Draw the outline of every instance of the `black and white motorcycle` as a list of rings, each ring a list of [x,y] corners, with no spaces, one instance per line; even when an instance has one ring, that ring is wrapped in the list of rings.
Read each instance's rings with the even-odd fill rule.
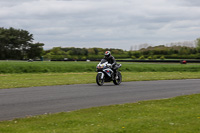
[[[111,64],[110,64],[106,61],[108,60],[102,59],[100,63],[98,64],[96,68],[97,68],[97,71],[98,73],[96,77],[96,83],[100,86],[101,86],[105,83],[103,82],[109,82],[114,81],[112,82],[116,85],[119,85],[120,84],[122,80],[122,76],[120,72],[116,70],[121,67],[121,64],[117,64],[115,65],[116,73],[114,74],[113,70],[111,68]]]

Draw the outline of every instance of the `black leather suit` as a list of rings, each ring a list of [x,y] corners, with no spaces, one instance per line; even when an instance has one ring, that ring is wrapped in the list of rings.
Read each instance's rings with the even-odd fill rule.
[[[114,73],[113,77],[116,73],[116,66],[115,65],[117,64],[115,59],[111,54],[109,57],[105,56],[104,59],[108,61],[108,63],[109,63],[113,66],[111,68],[114,72]]]

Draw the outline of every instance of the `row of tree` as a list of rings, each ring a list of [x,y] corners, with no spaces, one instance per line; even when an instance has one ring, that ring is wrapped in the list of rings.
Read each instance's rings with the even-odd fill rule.
[[[82,48],[77,48],[71,47],[69,48],[55,47],[49,50],[46,50],[44,53],[44,57],[45,59],[62,60],[66,59],[71,59],[75,60],[80,59],[84,60],[89,59],[100,59],[104,57],[104,52],[108,50],[111,51],[112,54],[115,58],[120,59],[125,59],[129,58],[136,59],[200,59],[200,48],[189,47],[181,46],[177,46],[169,47],[162,45],[159,46],[144,48],[141,49],[136,51],[125,51],[121,49],[112,49],[92,48],[88,48],[90,49]]]
[[[43,48],[44,44],[42,43],[33,43],[33,35],[28,32],[28,31],[20,29],[15,29],[11,27],[11,28],[8,29],[4,28],[0,28],[0,58],[1,60],[8,59],[18,59],[39,58],[41,57],[43,52]]]
[[[113,49],[93,48],[79,48],[69,47],[65,48],[59,47],[55,47],[51,49],[44,52],[44,58],[49,59],[56,59],[60,60],[67,59],[75,59],[73,60],[80,59],[100,59],[104,57],[104,52],[109,50],[115,58],[120,59],[126,58],[139,59],[166,59],[164,58],[173,59],[200,59],[200,38],[196,39],[196,43],[195,47],[189,46],[184,45],[186,44],[181,45],[181,43],[176,44],[168,46],[164,45],[154,46],[150,46],[136,50],[125,51],[121,49]]]
[[[115,58],[129,58],[129,56],[128,52],[121,49],[112,49],[94,48],[79,48],[69,47],[65,48],[59,47],[55,47],[49,50],[46,50],[44,53],[44,58],[47,59],[57,59],[61,60],[66,59],[73,59],[75,60],[80,59],[84,60],[89,59],[100,59],[104,57],[105,50],[106,51],[111,51],[111,52],[113,56],[114,54]]]
[[[148,59],[156,59],[160,58],[165,59],[163,58],[174,59],[200,59],[200,38],[199,38],[197,39],[196,40],[195,47],[191,47],[183,45],[182,47],[179,43],[179,45],[175,45],[167,46],[163,45],[155,46],[154,47],[150,46],[146,48],[143,48],[139,50],[135,51],[129,51],[129,56],[133,58],[131,59],[137,59],[135,58],[143,59],[147,58]]]
[[[169,46],[167,45],[154,46],[149,46],[146,44],[138,50],[135,50],[131,49],[130,51],[126,51],[121,49],[113,49],[93,48],[89,48],[59,47],[55,47],[49,50],[43,50],[44,43],[33,43],[33,35],[28,32],[28,31],[20,29],[8,28],[10,29],[0,28],[0,60],[9,59],[34,59],[41,58],[42,56],[46,59],[64,60],[65,59],[75,59],[73,60],[82,59],[84,60],[89,59],[100,59],[104,57],[104,52],[107,51],[111,51],[112,54],[115,58],[120,59],[126,58],[139,59],[157,59],[161,58],[162,59],[166,58],[173,59],[200,59],[200,38],[196,39],[195,46],[193,45],[186,45],[185,41],[181,46],[181,43],[178,43],[178,45],[174,44]]]

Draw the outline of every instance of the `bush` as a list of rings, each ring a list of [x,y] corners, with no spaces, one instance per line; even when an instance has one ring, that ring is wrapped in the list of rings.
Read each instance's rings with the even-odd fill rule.
[[[157,55],[155,55],[151,57],[153,58],[151,59],[157,59],[158,58]]]
[[[142,60],[146,58],[144,56],[140,56],[139,59]]]
[[[166,58],[163,56],[161,56],[160,59],[163,60]]]
[[[136,57],[135,56],[131,56],[132,59],[136,59]]]
[[[147,58],[150,60],[153,58],[150,56]]]

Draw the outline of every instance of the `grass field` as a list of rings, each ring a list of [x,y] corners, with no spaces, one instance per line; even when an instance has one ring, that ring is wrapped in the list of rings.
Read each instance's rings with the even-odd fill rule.
[[[200,132],[200,112],[199,114],[200,106],[200,94],[195,94],[197,95],[183,96],[169,99],[148,101],[143,101],[135,103],[116,105],[86,109],[70,112],[54,114],[49,114],[38,116],[29,117],[21,119],[17,119],[10,121],[4,121],[0,122],[0,133],[91,133],[130,133],[134,132],[149,133],[195,133]],[[96,72],[94,72],[98,62],[8,62],[0,61],[0,89],[24,87],[41,86],[57,85],[76,84],[95,83]],[[191,79],[200,78],[200,64],[189,64],[185,65],[177,64],[158,64],[136,63],[122,63],[122,68],[120,68],[123,78],[123,82],[128,81],[161,80],[184,79]]]
[[[96,75],[96,66],[98,62],[44,62],[35,62],[13,61],[0,61],[0,79],[1,83],[0,85],[0,89],[11,88],[27,87],[38,86],[63,85],[72,84],[78,84],[95,83]],[[185,65],[179,64],[173,64],[143,63],[127,63],[123,62],[120,70],[122,73],[123,78],[123,82],[129,81],[150,80],[164,80],[175,79],[200,78],[200,64],[189,64]]]
[[[42,115],[40,116],[29,117],[22,119],[17,119],[10,121],[6,121],[0,122],[0,132],[3,133],[200,133],[200,112],[199,114],[200,107],[200,93],[195,95],[183,96],[169,99],[148,101],[143,101],[135,103],[118,105],[107,106],[103,107],[97,107],[88,109],[84,109],[76,111],[64,113]]]
[[[40,86],[64,85],[73,84],[80,84],[95,83],[96,81],[96,72],[77,72],[75,73],[35,73],[15,74],[0,74],[0,79],[1,83],[0,85],[0,89],[11,88],[27,87]],[[200,78],[200,72],[122,72],[122,80],[123,82],[134,81],[157,80],[164,80],[183,79],[196,79]]]
[[[17,62],[11,62],[1,61],[0,64],[0,73],[57,73],[76,72],[95,72],[97,63],[99,62],[44,62]],[[153,64],[147,63],[127,63],[123,62],[120,71],[125,72],[200,72],[200,64],[187,64],[185,65],[176,63],[172,64],[166,64],[151,63]]]

